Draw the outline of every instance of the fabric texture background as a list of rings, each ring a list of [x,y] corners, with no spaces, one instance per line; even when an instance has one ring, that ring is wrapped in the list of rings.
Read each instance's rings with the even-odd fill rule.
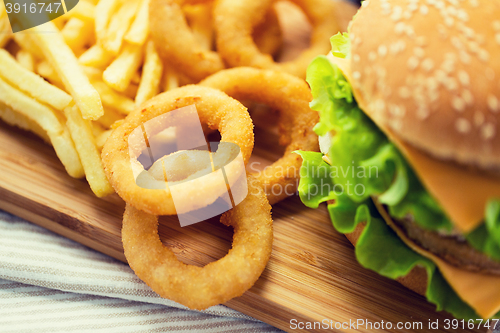
[[[150,288],[137,278],[128,265],[0,210],[0,332],[165,332],[283,332],[278,329],[224,306],[215,306],[203,311],[192,311],[179,304],[159,297]]]

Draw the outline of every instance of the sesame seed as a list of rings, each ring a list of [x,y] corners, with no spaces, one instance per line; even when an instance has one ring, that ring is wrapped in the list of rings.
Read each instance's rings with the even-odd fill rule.
[[[490,57],[489,53],[485,50],[484,49],[480,49],[479,52],[479,59],[484,62],[488,62],[488,61]]]
[[[484,140],[488,140],[492,139],[495,135],[496,134],[496,130],[494,124],[490,123],[485,123],[481,128],[481,135]]]
[[[422,58],[425,54],[425,53],[424,49],[420,47],[416,47],[414,50],[414,53],[417,57]]]
[[[460,70],[458,73],[458,78],[461,84],[465,86],[468,86],[470,83],[470,78],[467,72],[463,70]]]
[[[413,11],[411,12],[418,10],[419,7],[417,2],[414,2],[409,5],[408,6],[408,10]]]
[[[434,62],[431,58],[427,58],[423,61],[422,65],[423,69],[428,72],[432,70],[434,67]]]
[[[465,90],[463,91],[461,96],[466,103],[468,105],[472,105],[474,100],[473,97],[473,96],[470,90]]]
[[[458,85],[457,81],[453,78],[446,78],[443,83],[448,91],[454,91],[458,89]]]
[[[474,123],[476,126],[477,127],[481,126],[484,122],[485,121],[485,117],[484,114],[478,111],[476,111],[474,115]]]
[[[492,95],[489,95],[487,98],[487,103],[489,108],[492,112],[497,113],[499,110],[500,112],[500,104],[499,100],[496,96]]]
[[[469,0],[469,4],[470,3],[472,7],[478,7],[479,5],[479,1],[477,0]]]
[[[422,47],[427,45],[427,40],[425,36],[419,36],[418,38],[417,36],[416,43],[417,45]]]
[[[371,51],[368,56],[369,60],[373,62],[374,61],[377,59],[377,56],[375,52],[373,51]]]
[[[464,134],[469,132],[471,128],[471,126],[468,120],[464,118],[459,118],[455,123],[456,130],[460,133]]]
[[[463,50],[459,52],[459,57],[462,63],[467,64],[469,64],[471,60],[471,56],[465,51],[464,52]]]
[[[417,110],[417,118],[422,119],[422,120],[427,118],[430,114],[430,112],[427,106],[422,105],[421,104]]]
[[[500,21],[498,20],[495,21],[494,20],[492,24],[494,29],[494,30],[499,31],[500,31]]]
[[[455,110],[459,112],[461,112],[465,111],[466,105],[465,101],[461,98],[457,96],[454,96],[452,100],[452,105]]]
[[[405,99],[410,97],[411,96],[411,92],[409,88],[405,86],[401,86],[398,91],[400,96],[400,97],[405,98]]]
[[[402,35],[400,34],[404,33],[405,29],[405,23],[403,22],[398,22],[395,26],[395,33],[399,35]]]
[[[360,56],[357,54],[356,53],[353,57],[354,62],[359,62],[360,60]]]
[[[413,70],[417,68],[419,64],[419,61],[417,57],[412,56],[409,60],[408,59],[407,65],[410,70]]]
[[[458,19],[464,22],[467,22],[469,19],[469,15],[462,9],[458,11],[457,16]]]
[[[392,12],[391,19],[394,21],[399,21],[401,18],[403,11],[402,7],[398,6],[395,6]]]
[[[420,14],[425,15],[427,15],[429,11],[428,7],[425,5],[421,5],[420,8]]]
[[[380,45],[378,48],[378,54],[382,57],[384,57],[387,53],[387,47],[384,45]]]
[[[356,80],[359,80],[361,77],[361,73],[359,71],[355,71],[353,74],[353,78]]]
[[[498,42],[496,43],[500,45],[500,33],[497,33],[495,36],[495,41]]]
[[[445,22],[445,25],[449,27],[453,26],[454,20],[453,18],[449,17],[447,17],[444,22]]]

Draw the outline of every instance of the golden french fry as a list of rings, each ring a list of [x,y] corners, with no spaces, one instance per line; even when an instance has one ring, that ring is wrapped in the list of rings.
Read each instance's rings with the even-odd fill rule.
[[[146,48],[146,54],[142,72],[142,76],[138,91],[135,100],[136,105],[139,105],[148,100],[157,94],[158,94],[160,87],[160,82],[162,77],[163,69],[163,64],[155,48],[153,41],[148,41]]]
[[[8,18],[6,14],[6,12],[3,6],[0,1],[0,47],[4,47],[10,41],[13,36],[13,35]]]
[[[93,26],[90,22],[82,20],[78,18],[71,18],[69,20],[61,31],[63,37],[67,45],[72,49],[75,54],[79,54],[83,53],[84,46],[90,42],[93,37]]]
[[[96,37],[99,42],[105,39],[106,33],[107,28],[111,17],[116,10],[119,4],[119,0],[102,0],[97,3],[95,10],[95,29]]]
[[[57,135],[49,133],[50,140],[59,159],[64,166],[67,172],[71,177],[76,178],[83,178],[85,174],[81,161],[76,149],[75,144],[73,140],[67,127],[65,125],[62,133]]]
[[[98,151],[92,131],[91,121],[83,119],[81,112],[76,105],[67,107],[64,111],[67,119],[67,125],[79,156],[88,182],[92,190],[96,196],[101,197],[105,196],[114,192],[104,172],[99,150]]]
[[[96,121],[98,123],[103,126],[103,127],[108,129],[112,127],[115,123],[123,119],[125,117],[117,111],[112,108],[108,107],[104,109],[104,115]]]
[[[112,18],[107,29],[106,36],[100,41],[104,49],[113,54],[116,55],[120,52],[123,43],[123,39],[128,30],[136,12],[138,7],[139,2],[136,0],[127,0]]]
[[[63,86],[62,80],[61,80],[56,72],[52,67],[47,61],[40,61],[36,66],[36,73],[41,76],[47,80],[53,85],[57,87],[62,88]]]
[[[100,68],[105,68],[111,63],[113,59],[113,55],[102,48],[101,44],[95,44],[87,50],[82,54],[80,55],[79,60],[80,64],[93,67]]]
[[[43,59],[43,55],[41,50],[40,49],[32,39],[30,38],[28,33],[23,32],[19,32],[15,34],[14,34],[13,38],[16,43],[24,50],[30,52],[35,58],[39,59]]]
[[[16,59],[18,64],[22,67],[31,72],[34,72],[35,62],[34,58],[32,54],[24,50],[19,50],[16,55]],[[2,49],[0,49],[1,51],[5,51]],[[2,66],[1,63],[0,66]]]
[[[23,115],[35,123],[45,131],[55,149],[56,153],[70,176],[77,178],[82,176],[82,168],[75,150],[73,153],[71,149],[73,143],[67,134],[65,134],[64,117],[56,111],[38,102],[34,99],[17,90],[1,79],[0,80],[0,101],[13,110]]]
[[[133,100],[125,96],[120,94],[112,89],[105,83],[101,81],[92,81],[92,83],[100,95],[104,106],[116,109],[116,110],[125,115],[127,115],[134,110],[135,104]]]
[[[179,77],[175,71],[169,66],[164,66],[163,75],[161,83],[161,87],[163,91],[167,91],[175,89],[179,87],[180,86]]]
[[[138,90],[138,85],[134,84],[131,83],[126,89],[126,90],[122,92],[122,94],[129,98],[134,99],[137,94]]]
[[[10,107],[14,110],[23,114],[39,124],[47,132],[61,133],[63,130],[57,115],[51,108],[38,102],[24,93],[11,86],[1,78],[0,81],[0,101]]]
[[[66,16],[70,18],[76,18],[90,22],[94,27],[95,13],[96,7],[93,3],[86,1],[79,1],[77,5],[70,11],[66,14],[63,16]]]
[[[103,74],[103,70],[91,66],[87,66],[81,65],[82,69],[89,79],[91,83],[94,81],[101,81],[102,79]]]
[[[27,93],[39,101],[47,104],[59,110],[63,110],[72,101],[72,97],[65,92],[47,82],[39,76],[25,69],[4,49],[0,49],[0,76],[19,89]]]
[[[32,132],[44,140],[46,143],[50,143],[50,139],[45,130],[42,129],[37,123],[26,116],[20,113],[16,112],[11,108],[4,104],[5,103],[0,102],[0,118],[9,125],[18,127],[24,130],[30,131]]]
[[[101,150],[109,137],[111,134],[113,130],[111,129],[103,132],[96,137],[96,144],[98,149]]]
[[[32,28],[35,33],[31,35],[43,53],[45,57],[56,71],[61,79],[66,89],[70,93],[85,119],[95,120],[102,116],[104,112],[100,97],[97,91],[93,88],[83,70],[80,66],[77,59],[71,50],[66,44],[61,34],[51,21],[42,25]],[[53,33],[46,33],[48,31]]]
[[[123,92],[129,85],[134,75],[140,67],[143,56],[143,47],[131,44],[125,43],[124,49],[120,54],[103,73],[103,80],[112,88],[118,91]]]
[[[132,44],[141,45],[145,43],[149,33],[149,0],[142,0],[136,17],[125,37],[125,41],[126,41]]]

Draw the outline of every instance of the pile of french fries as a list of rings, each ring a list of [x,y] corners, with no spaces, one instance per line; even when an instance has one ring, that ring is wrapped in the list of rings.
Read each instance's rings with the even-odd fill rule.
[[[114,192],[104,173],[100,155],[101,149],[111,132],[123,118],[139,105],[162,91],[173,89],[179,86],[179,75],[162,62],[149,36],[148,13],[149,0],[81,0],[73,10],[55,20],[22,32],[12,34],[4,5],[0,0],[0,118],[7,123],[32,131],[54,147],[55,151],[70,176],[77,178],[86,177],[93,192],[100,197]],[[201,24],[193,24],[193,30],[199,32],[200,41],[210,47],[211,30],[200,20]],[[192,10],[192,16],[206,17],[202,11]]]

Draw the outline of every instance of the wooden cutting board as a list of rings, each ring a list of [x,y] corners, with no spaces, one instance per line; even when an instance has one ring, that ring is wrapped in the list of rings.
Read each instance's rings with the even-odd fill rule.
[[[439,320],[439,329],[431,332],[453,332],[444,328],[445,319],[452,319],[445,313],[436,313],[434,307],[426,302],[424,298],[406,289],[394,281],[382,277],[361,267],[355,260],[351,244],[331,226],[325,206],[315,210],[306,208],[295,195],[273,207],[274,235],[273,253],[267,268],[254,286],[242,296],[230,301],[225,305],[287,331],[321,331],[320,327],[306,330],[295,329],[294,322],[322,322],[327,325],[344,327],[333,331],[346,332],[350,331],[371,332],[375,330],[365,325],[355,329],[349,328],[349,323],[364,320],[373,324],[390,322],[394,326],[391,332],[412,332],[416,329],[396,329],[397,322],[409,323],[422,322],[421,332],[431,331],[428,327],[429,322]],[[99,251],[125,262],[120,234],[121,220],[124,209],[124,202],[116,194],[101,200],[95,197],[84,180],[75,180],[68,176],[51,148],[31,134],[8,126],[0,122],[0,208]],[[188,264],[203,265],[223,257],[231,247],[232,230],[222,225],[215,219],[182,228],[175,217],[165,217],[160,220],[160,235],[165,245],[173,249],[180,259]],[[273,123],[274,118],[258,113],[253,115],[256,125],[256,145],[253,160],[263,167],[279,157],[282,152]]]

